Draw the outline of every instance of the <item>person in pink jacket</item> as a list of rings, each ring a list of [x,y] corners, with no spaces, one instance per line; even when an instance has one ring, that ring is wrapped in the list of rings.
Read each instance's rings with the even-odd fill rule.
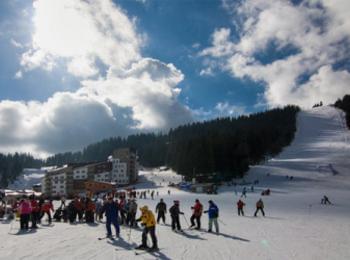
[[[29,223],[30,215],[32,211],[32,208],[27,196],[23,196],[18,208],[20,216],[20,229],[23,230],[28,230],[29,228]]]

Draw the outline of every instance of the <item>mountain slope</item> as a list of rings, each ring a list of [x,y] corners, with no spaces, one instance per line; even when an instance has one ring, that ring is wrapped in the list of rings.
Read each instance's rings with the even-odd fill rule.
[[[343,123],[343,113],[331,107],[322,107],[300,112],[298,116],[298,129],[293,143],[278,156],[261,165],[252,167],[245,179],[246,183],[259,178],[259,184],[255,186],[253,193],[249,191],[245,199],[245,217],[237,217],[236,203],[244,186],[221,186],[218,195],[195,194],[167,187],[168,182],[178,182],[181,177],[170,171],[149,170],[142,172],[142,182],[136,187],[141,190],[149,189],[158,191],[160,196],[155,199],[138,199],[138,206],[148,205],[152,211],[160,197],[171,207],[173,200],[180,200],[180,208],[186,214],[180,218],[183,229],[187,229],[187,222],[191,215],[191,207],[197,197],[206,209],[210,198],[220,207],[220,235],[210,234],[204,231],[186,230],[184,234],[174,233],[169,226],[170,218],[167,213],[167,225],[158,225],[156,230],[161,251],[156,254],[143,254],[137,256],[129,249],[141,242],[141,230],[131,230],[126,227],[121,227],[121,238],[115,241],[99,241],[95,238],[105,235],[105,226],[101,223],[95,226],[84,224],[71,225],[64,223],[57,223],[52,227],[43,226],[34,233],[22,235],[9,235],[15,233],[20,223],[8,224],[0,224],[1,255],[0,259],[201,259],[274,259],[278,260],[331,259],[350,259],[350,211],[349,134]],[[262,197],[265,204],[266,217],[254,217],[255,203],[261,196],[261,190],[271,188],[271,195]],[[324,194],[328,195],[333,205],[321,205],[320,200]],[[208,223],[207,214],[202,216],[202,228],[207,229]],[[293,180],[287,179],[285,175],[294,176]],[[167,195],[170,188],[171,194]]]

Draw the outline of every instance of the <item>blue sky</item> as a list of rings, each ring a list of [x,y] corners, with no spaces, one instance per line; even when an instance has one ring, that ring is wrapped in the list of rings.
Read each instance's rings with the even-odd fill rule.
[[[112,136],[124,136],[138,132],[163,131],[191,121],[204,120],[221,116],[236,116],[294,103],[306,109],[322,100],[326,105],[349,92],[350,75],[349,71],[350,23],[348,17],[350,13],[350,2],[345,0],[300,0],[296,1],[280,0],[119,0],[70,1],[66,0],[15,0],[0,2],[0,113],[0,152],[26,151],[39,156],[70,150],[77,150],[90,143]]]

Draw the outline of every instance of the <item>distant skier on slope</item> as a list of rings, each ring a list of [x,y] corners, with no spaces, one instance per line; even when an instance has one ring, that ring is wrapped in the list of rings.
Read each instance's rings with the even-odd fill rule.
[[[246,198],[247,196],[246,197],[247,190],[245,186],[242,191],[241,198],[244,197]]]
[[[204,211],[204,213],[208,213],[209,221],[208,226],[209,224],[208,231],[208,232],[212,232],[212,224],[214,223],[216,231],[216,233],[219,233],[218,216],[219,218],[219,210],[216,204],[211,200],[209,200],[208,203],[209,203],[209,207],[208,210]]]
[[[163,199],[160,199],[160,201],[156,206],[155,212],[158,213],[157,220],[158,225],[160,221],[161,218],[163,222],[164,225],[165,223],[165,215],[167,211],[167,206],[165,202],[164,203]]]
[[[325,204],[329,203],[327,204],[332,204],[329,199],[325,194],[321,200],[321,204],[327,205]]]
[[[190,208],[193,210],[193,213],[190,219],[191,223],[191,228],[195,226],[195,219],[197,223],[197,225],[196,229],[199,230],[201,227],[201,217],[203,209],[203,207],[199,200],[197,198],[195,201],[195,205]]]
[[[174,232],[176,228],[178,231],[182,231],[180,223],[179,216],[181,214],[183,215],[184,213],[180,211],[179,206],[179,201],[175,199],[174,204],[169,210],[171,217],[171,223],[172,229]]]
[[[240,198],[238,202],[237,201],[238,216],[242,215],[243,217],[244,215],[243,207],[245,206],[245,204]]]
[[[257,201],[256,206],[256,210],[254,214],[254,217],[257,217],[258,210],[259,212],[260,210],[265,218],[265,213],[263,209],[264,209],[264,204],[261,198]]]
[[[135,248],[137,249],[155,251],[160,250],[158,249],[157,238],[155,232],[155,230],[156,224],[154,215],[151,210],[149,210],[147,206],[142,206],[144,207],[140,208],[142,214],[141,215],[136,221],[142,221],[141,225],[145,227],[144,228],[142,234],[142,244]],[[148,247],[147,242],[147,237],[148,233],[150,233],[152,241],[152,245],[153,244],[151,248]]]

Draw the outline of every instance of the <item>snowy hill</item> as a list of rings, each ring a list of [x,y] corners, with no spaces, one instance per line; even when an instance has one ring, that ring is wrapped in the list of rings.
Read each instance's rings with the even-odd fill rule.
[[[244,200],[246,217],[237,217],[236,203],[243,187],[224,186],[220,188],[218,195],[194,194],[166,187],[167,182],[178,182],[181,178],[171,171],[150,170],[142,172],[142,181],[139,185],[139,189],[155,189],[161,195],[154,200],[148,199],[138,200],[139,206],[146,205],[153,209],[161,196],[170,207],[174,199],[180,200],[180,207],[186,218],[181,217],[181,224],[185,230],[184,234],[174,233],[169,226],[170,218],[167,214],[167,225],[157,225],[157,234],[159,242],[160,252],[151,254],[147,253],[136,256],[130,248],[141,242],[141,231],[122,227],[120,239],[113,241],[96,239],[106,234],[104,224],[93,226],[85,224],[71,225],[57,222],[53,227],[43,226],[34,233],[22,235],[8,235],[11,224],[0,224],[1,253],[0,259],[202,259],[318,259],[350,259],[350,171],[350,144],[350,132],[345,128],[343,112],[331,107],[320,107],[307,111],[301,111],[298,116],[298,129],[293,143],[278,156],[261,165],[252,167],[244,180],[248,182],[258,179],[260,183],[255,186],[254,192],[249,192]],[[207,209],[207,200],[212,199],[220,207],[220,235],[204,232],[208,225],[207,216],[203,214],[201,231],[187,230],[187,222],[191,215],[191,207],[197,197]],[[267,188],[271,188],[271,195],[262,197],[265,203],[266,217],[254,217],[255,203],[261,196],[260,192]],[[320,199],[326,194],[335,205],[320,205]],[[11,234],[19,226],[18,222],[11,228]],[[293,180],[287,179],[286,175],[293,176]],[[166,194],[169,188],[172,194]]]
[[[41,182],[41,180],[44,176],[46,171],[45,169],[37,169],[25,168],[20,176],[13,183],[9,185],[9,189],[19,190],[26,189],[32,189],[33,185],[42,183]]]

